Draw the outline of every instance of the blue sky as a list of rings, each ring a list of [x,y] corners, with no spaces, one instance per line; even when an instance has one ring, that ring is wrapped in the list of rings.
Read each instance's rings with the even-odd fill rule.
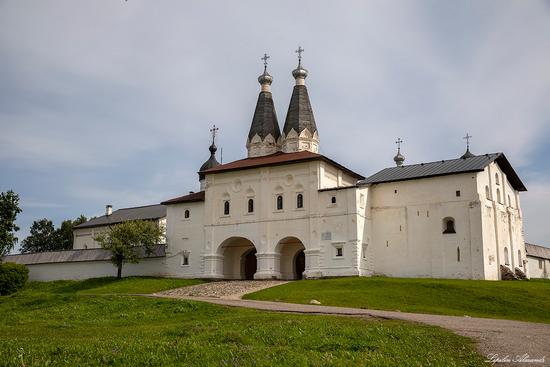
[[[224,162],[245,157],[245,142],[259,89],[256,79],[263,69],[260,58],[265,51],[271,55],[269,71],[274,77],[272,89],[280,124],[284,121],[293,84],[291,73],[296,64],[295,48],[305,47],[303,65],[311,71],[307,83],[320,135],[322,153],[366,176],[392,164],[396,137],[403,137],[406,164],[452,158],[463,154],[465,132],[471,133],[473,153],[504,152],[530,190],[522,195],[526,240],[550,246],[550,185],[550,6],[549,1],[356,1],[342,2],[308,1],[248,2],[106,0],[102,1],[0,1],[0,191],[12,189],[21,195],[23,212],[18,219],[21,240],[26,236],[32,221],[46,216],[58,224],[64,219],[102,214],[108,202],[116,208],[156,203],[198,188],[197,168],[208,158],[209,127],[213,122],[220,128],[218,147],[223,148]]]

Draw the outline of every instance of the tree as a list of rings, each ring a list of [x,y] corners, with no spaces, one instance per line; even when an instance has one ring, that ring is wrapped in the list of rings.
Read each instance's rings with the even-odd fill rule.
[[[21,253],[25,253],[51,251],[58,249],[58,235],[55,229],[52,221],[44,218],[33,222],[30,229],[30,235],[22,241]]]
[[[22,241],[22,253],[39,252],[51,251],[68,250],[73,248],[73,227],[79,224],[86,222],[86,217],[82,215],[74,220],[66,220],[62,222],[60,227],[56,229],[54,226],[52,221],[45,218],[38,221],[34,221],[31,227],[30,234],[26,239]]]
[[[19,207],[19,196],[11,190],[0,193],[0,260],[1,262],[1,257],[9,253],[14,247],[18,240],[14,233],[20,229],[15,223],[17,215],[22,211]]]
[[[164,234],[164,228],[151,221],[136,220],[138,221],[129,221],[114,225],[109,230],[94,237],[94,238],[103,248],[111,251],[111,261],[117,268],[117,278],[122,278],[122,267],[124,263],[139,263],[144,254],[150,255],[155,247],[161,240]]]

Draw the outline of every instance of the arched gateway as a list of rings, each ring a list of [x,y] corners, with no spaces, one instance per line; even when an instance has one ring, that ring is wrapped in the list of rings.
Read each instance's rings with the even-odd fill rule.
[[[218,248],[218,254],[223,255],[223,278],[228,279],[253,279],[257,269],[256,249],[253,243],[249,240],[243,237],[232,237],[223,241]]]
[[[305,255],[304,253],[305,247],[299,239],[295,237],[285,237],[279,241],[276,247],[276,252],[280,254],[280,270],[281,278],[289,280],[294,279],[302,279],[305,268]]]

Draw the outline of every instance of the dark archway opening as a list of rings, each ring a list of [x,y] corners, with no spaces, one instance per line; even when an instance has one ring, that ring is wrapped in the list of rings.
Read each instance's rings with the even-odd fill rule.
[[[305,255],[303,250],[298,252],[295,258],[295,269],[296,279],[299,280],[303,279],[303,273],[305,270]]]
[[[244,279],[249,280],[253,280],[254,278],[254,274],[256,273],[257,269],[257,264],[256,251],[257,250],[253,249],[248,251],[243,255],[244,269]]]

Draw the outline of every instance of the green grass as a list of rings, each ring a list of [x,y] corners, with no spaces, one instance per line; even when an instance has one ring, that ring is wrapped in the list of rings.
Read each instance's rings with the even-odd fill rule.
[[[464,316],[486,317],[550,323],[550,280],[510,281],[443,280],[433,279],[414,279],[375,277],[353,277],[318,280],[309,280],[293,282],[247,295],[246,299],[267,300],[307,304],[313,299],[320,301],[323,305],[340,306],[409,312]]]
[[[135,293],[136,289],[160,290],[166,288],[171,280],[148,278],[134,278],[121,281],[93,280],[82,282],[70,282],[34,283],[15,295],[0,297],[0,366],[87,366],[104,365],[127,366],[338,366],[482,366],[483,358],[476,353],[470,340],[439,328],[395,321],[383,321],[354,318],[284,314],[225,307],[197,302],[168,299],[157,299],[126,295],[100,295],[117,290],[126,293]]]
[[[81,281],[64,281],[42,282],[30,282],[23,291],[24,293],[28,292],[35,294],[42,292],[60,294],[66,293],[85,294],[148,294],[181,287],[203,283],[203,281],[194,279],[163,278],[151,277],[128,277],[120,279],[113,277],[106,277],[102,278],[94,278]]]

